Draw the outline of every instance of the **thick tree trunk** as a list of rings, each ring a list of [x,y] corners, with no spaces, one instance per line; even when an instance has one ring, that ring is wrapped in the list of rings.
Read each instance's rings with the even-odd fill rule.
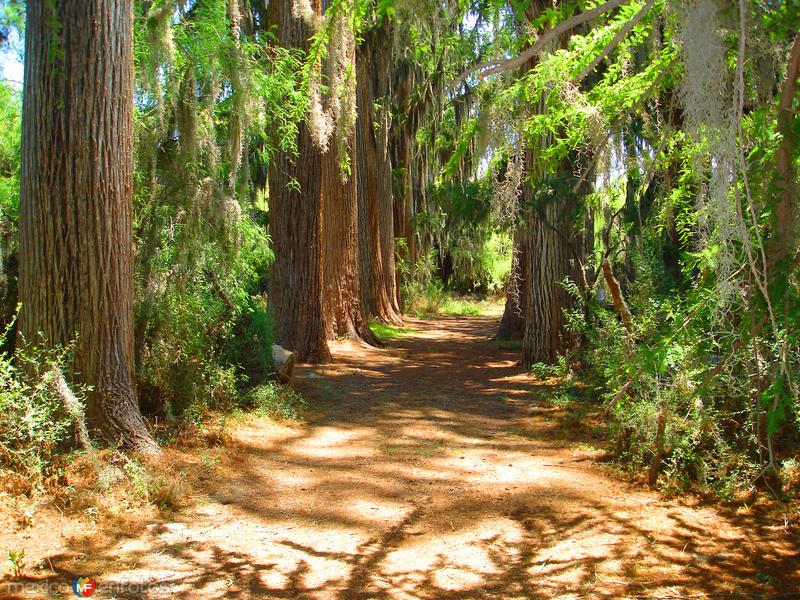
[[[351,174],[347,179],[343,178],[340,166],[341,158],[338,143],[334,140],[322,161],[322,182],[323,188],[322,205],[323,273],[323,318],[325,333],[329,339],[345,336],[377,345],[377,341],[368,326],[362,305],[360,282],[356,188],[357,174]],[[356,155],[351,158],[354,171],[358,171],[360,158]]]
[[[505,309],[495,339],[504,340],[519,340],[523,339],[525,327],[525,317],[526,299],[529,295],[528,282],[529,265],[527,263],[528,255],[524,229],[518,226],[514,230],[514,239],[512,269],[506,297]]]
[[[412,277],[417,258],[416,253],[416,239],[412,221],[413,189],[411,175],[411,143],[410,138],[401,127],[400,133],[395,142],[393,165],[395,170],[393,180],[394,197],[393,216],[396,237],[406,241],[406,249],[401,254],[409,269],[408,277]],[[400,297],[400,292],[398,288],[398,305],[402,307],[404,299]],[[397,269],[396,278],[399,284],[403,274]]]
[[[568,277],[577,282],[581,281],[575,259],[577,249],[581,246],[574,229],[575,199],[566,190],[560,198],[550,198],[543,202],[534,203],[532,189],[527,189],[524,196],[526,200],[525,225],[527,290],[525,301],[525,330],[523,340],[523,363],[552,363],[566,348],[569,342],[565,328],[564,310],[574,307],[574,302],[561,283]],[[538,185],[546,175],[541,169],[538,155],[550,142],[548,136],[536,141],[527,148],[525,163],[528,169],[528,178],[533,186]],[[537,1],[531,4],[525,13],[530,22],[546,6]],[[569,160],[564,160],[560,166],[558,176],[566,178],[572,173],[572,165]],[[553,49],[566,46],[568,36],[564,35],[552,42]],[[537,59],[533,55],[522,68],[527,71],[535,66]],[[545,105],[541,101],[536,110],[545,111]]]
[[[400,323],[397,301],[394,248],[394,224],[393,217],[391,169],[385,141],[386,123],[379,124],[374,105],[375,98],[382,93],[388,93],[381,84],[387,73],[379,71],[382,67],[381,54],[386,49],[379,45],[387,43],[380,35],[384,28],[369,33],[366,43],[357,50],[357,92],[358,114],[356,133],[358,164],[358,200],[359,212],[360,254],[362,277],[362,296],[366,313],[388,323]]]
[[[77,337],[74,366],[83,383],[93,386],[87,409],[90,425],[98,429],[108,442],[141,451],[158,451],[138,410],[134,377],[133,318],[132,190],[133,178],[133,14],[130,0],[29,0],[27,10],[20,216],[20,332],[23,343],[41,343],[49,347],[69,344]]]
[[[274,319],[275,340],[281,345],[294,351],[301,362],[324,362],[330,358],[322,315],[323,286],[321,224],[322,182],[323,155],[314,144],[306,125],[300,124],[297,158],[280,151],[271,161],[269,170],[270,234],[274,243],[275,262],[272,268],[269,299]],[[292,18],[290,0],[274,0],[268,4],[268,25],[275,28],[278,43],[285,48],[307,48],[311,33],[301,19]],[[293,186],[289,187],[290,181],[299,183],[299,191]],[[319,10],[319,1],[313,4]]]
[[[394,96],[397,100],[396,108],[402,116],[393,123],[391,136],[392,140],[391,154],[393,170],[393,188],[394,204],[393,209],[394,231],[396,237],[405,240],[407,247],[401,256],[409,268],[408,277],[412,277],[417,258],[416,237],[413,224],[412,148],[414,131],[411,96],[413,73],[409,66],[401,64],[394,86]],[[402,308],[404,299],[400,297],[400,284],[403,276],[400,269],[396,269],[396,279],[398,283],[397,304]]]
[[[573,307],[574,302],[561,283],[567,276],[577,282],[575,270],[572,264],[574,230],[569,199],[550,201],[530,212],[527,221],[528,232],[526,237],[528,258],[526,262],[528,269],[529,286],[526,298],[525,314],[526,318],[523,351],[524,364],[551,363],[567,348],[567,341],[563,311]]]

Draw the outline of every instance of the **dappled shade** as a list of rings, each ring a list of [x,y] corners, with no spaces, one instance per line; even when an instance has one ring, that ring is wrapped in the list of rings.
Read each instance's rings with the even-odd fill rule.
[[[794,544],[778,526],[716,506],[688,505],[630,485],[608,474],[589,432],[564,426],[563,413],[533,393],[551,391],[517,368],[514,351],[501,350],[490,338],[495,319],[478,318],[412,322],[416,331],[381,351],[348,342],[333,343],[334,365],[300,369],[297,386],[319,410],[304,425],[278,426],[256,419],[236,430],[234,446],[198,499],[198,506],[172,523],[151,526],[142,537],[112,539],[97,548],[75,538],[67,552],[49,558],[59,575],[92,572],[102,584],[147,581],[155,586],[146,597],[211,598],[546,598],[568,594],[608,597],[630,595],[755,594],[761,589],[757,578],[769,577],[778,589],[793,590],[800,582]]]

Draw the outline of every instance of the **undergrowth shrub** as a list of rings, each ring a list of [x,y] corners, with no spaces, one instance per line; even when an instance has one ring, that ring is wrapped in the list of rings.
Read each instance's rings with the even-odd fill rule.
[[[18,217],[19,189],[21,116],[22,112],[21,93],[12,89],[8,82],[0,81],[0,324],[12,323],[18,302],[17,286],[18,252],[16,236]],[[0,345],[0,351],[13,351],[14,336],[12,332],[4,344]]]
[[[68,361],[69,349],[46,352],[37,348],[22,350],[17,351],[13,358],[6,354],[0,354],[0,468],[24,475],[33,485],[37,485],[53,473],[57,463],[56,457],[68,446],[76,422],[52,384],[54,369],[62,370]],[[84,399],[86,389],[79,386],[71,386],[78,400]],[[8,328],[0,340],[7,335]]]
[[[633,314],[633,333],[626,332],[613,306],[593,301],[588,320],[578,312],[568,315],[567,323],[587,341],[578,358],[584,379],[597,388],[608,415],[608,433],[612,453],[620,465],[633,475],[658,475],[658,485],[669,490],[695,489],[726,498],[735,498],[748,491],[769,471],[770,458],[766,442],[770,427],[763,397],[765,386],[756,378],[752,347],[730,347],[730,337],[720,325],[713,309],[714,297],[700,287],[682,294],[664,288],[664,275],[644,257],[633,257],[641,277],[627,285],[626,298]],[[731,326],[739,328],[738,336],[749,336],[750,320],[737,318]],[[790,436],[791,423],[785,419],[781,431]],[[724,333],[708,334],[720,328]]]
[[[168,419],[179,418],[198,424],[210,410],[230,410],[243,403],[248,389],[266,382],[272,370],[272,329],[264,288],[273,257],[265,231],[248,216],[243,216],[238,225],[239,246],[234,249],[216,249],[212,246],[176,275],[170,275],[181,262],[176,244],[166,241],[150,260],[147,274],[149,285],[141,285],[137,311],[141,348],[139,367],[140,395],[146,413]]]
[[[163,294],[149,316],[147,336],[149,341],[143,350],[142,367],[139,376],[142,399],[147,412],[167,418],[180,417],[196,422],[200,420],[207,409],[222,406],[237,396],[237,375],[234,368],[221,362],[219,345],[211,341],[224,340],[231,335],[232,323],[226,318],[224,305],[213,298],[212,293],[201,280],[181,289],[170,289]]]
[[[302,411],[308,407],[305,399],[297,392],[290,388],[276,383],[271,382],[254,388],[250,393],[250,402],[258,415],[273,419],[282,420],[300,420]]]
[[[223,352],[222,359],[234,368],[240,381],[251,387],[259,386],[266,381],[272,370],[272,324],[265,297],[246,298],[241,312],[235,320],[233,324],[231,336]]]

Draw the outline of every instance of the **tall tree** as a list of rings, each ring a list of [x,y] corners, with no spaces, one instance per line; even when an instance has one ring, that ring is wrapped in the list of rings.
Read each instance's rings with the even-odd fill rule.
[[[526,261],[528,257],[526,236],[522,227],[516,225],[514,233],[512,267],[510,275],[503,316],[498,327],[496,338],[500,340],[519,340],[523,338],[525,327],[525,317],[526,299],[528,295],[528,276],[530,268]]]
[[[398,306],[394,251],[394,230],[391,162],[388,153],[388,118],[378,113],[375,104],[377,99],[388,102],[391,64],[391,36],[387,23],[369,30],[364,36],[365,41],[357,50],[357,94],[358,116],[356,127],[356,154],[360,159],[357,171],[360,236],[360,252],[362,275],[362,296],[366,313],[388,323],[398,323],[400,311]]]
[[[526,245],[525,277],[528,282],[525,299],[525,323],[523,341],[523,360],[525,364],[553,362],[566,348],[568,344],[564,311],[573,307],[575,303],[563,285],[565,278],[578,282],[578,263],[576,253],[580,246],[574,227],[577,209],[577,199],[562,184],[560,191],[554,196],[533,200],[531,209],[527,212],[525,241]],[[573,184],[571,162],[564,160],[556,180],[565,179]],[[544,183],[540,178],[535,183]]]
[[[132,3],[128,0],[30,0],[27,11],[20,212],[20,333],[23,343],[39,343],[49,347],[69,344],[77,337],[74,366],[83,383],[92,386],[87,413],[92,426],[99,429],[106,441],[136,450],[152,452],[158,450],[140,414],[135,389],[133,338],[132,195],[133,173],[133,22]]]
[[[359,249],[357,197],[357,177],[353,175],[344,176],[341,168],[342,150],[338,144],[334,144],[322,157],[322,191],[323,287],[323,315],[326,337],[332,339],[343,336],[373,344],[377,342],[367,324],[361,293],[362,278],[359,259]],[[358,162],[360,158],[357,154],[351,157],[353,167],[356,171],[360,169]],[[349,147],[355,150],[353,134],[348,137]]]
[[[571,181],[572,163],[565,159],[559,164],[556,175],[550,182],[557,191],[554,195],[535,193],[536,189],[526,189],[524,196],[526,204],[523,238],[524,249],[523,278],[526,283],[523,313],[525,317],[523,341],[523,363],[551,363],[567,346],[564,311],[572,307],[574,302],[563,286],[564,278],[577,280],[576,249],[578,248],[574,224],[578,202],[565,183]],[[531,184],[536,187],[544,187],[547,174],[543,167],[542,152],[552,141],[552,133],[528,143],[525,163],[528,167]],[[525,13],[530,23],[545,7],[544,3],[534,2]],[[524,52],[531,55],[526,59],[523,69],[532,69],[538,61],[537,55],[530,50],[540,44],[540,40]],[[567,46],[568,34],[552,39],[549,45],[563,48]],[[535,109],[542,114],[548,109],[544,97]]]
[[[307,124],[300,123],[296,157],[280,151],[272,160],[269,167],[270,233],[274,244],[275,258],[270,283],[270,304],[275,317],[275,338],[280,343],[296,352],[300,361],[323,362],[330,358],[323,317],[323,267],[321,211],[322,201],[323,155],[313,140]],[[274,29],[278,44],[285,48],[299,48],[307,50],[312,32],[303,19],[292,16],[291,0],[273,0],[268,7],[268,26]],[[313,0],[312,8],[318,15],[321,8],[319,0]]]

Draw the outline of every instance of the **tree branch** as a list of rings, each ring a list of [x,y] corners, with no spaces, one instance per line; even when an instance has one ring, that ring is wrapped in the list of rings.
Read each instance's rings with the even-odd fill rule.
[[[613,272],[610,262],[607,259],[602,261],[602,268],[605,280],[611,294],[613,304],[620,315],[624,326],[629,335],[633,335],[634,332],[632,316],[622,293],[620,285]]]
[[[628,21],[612,40],[601,52],[573,81],[576,86],[597,67],[619,44],[631,31],[654,5],[656,0],[649,0],[632,19]]]
[[[600,15],[613,10],[626,3],[628,0],[611,0],[599,6],[571,17],[544,32],[534,44],[512,59],[496,59],[481,63],[469,68],[456,78],[451,87],[454,88],[473,73],[480,70],[479,79],[491,75],[506,72],[522,66],[543,51],[548,44],[562,34]]]

